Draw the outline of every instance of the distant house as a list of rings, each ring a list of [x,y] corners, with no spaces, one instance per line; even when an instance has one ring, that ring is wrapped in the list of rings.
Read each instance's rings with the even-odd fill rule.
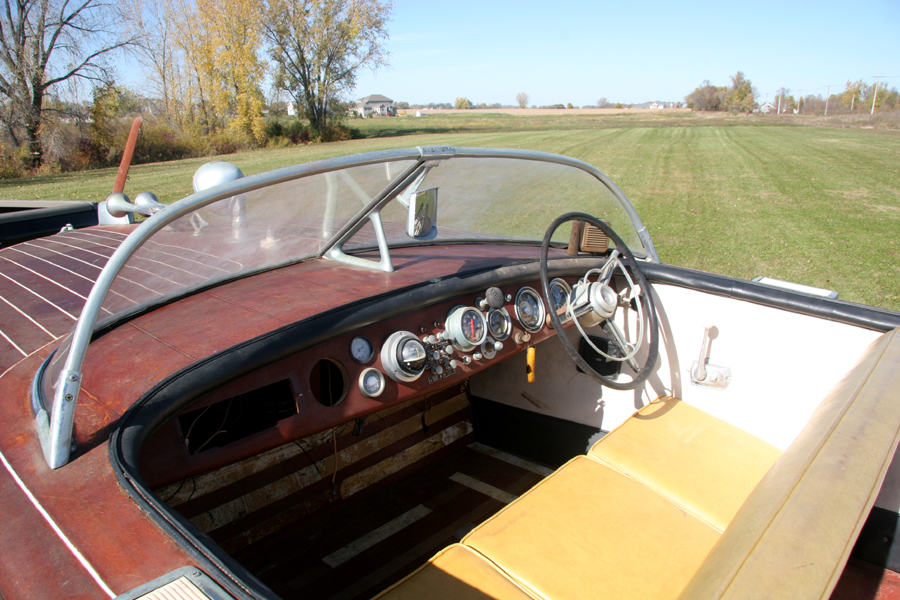
[[[350,110],[361,117],[367,117],[376,115],[385,116],[396,116],[397,110],[392,100],[384,96],[375,94],[368,96],[357,101],[356,105]]]
[[[297,112],[295,108],[294,103],[293,101],[289,101],[287,104],[286,110],[288,116],[296,116]]]
[[[649,106],[650,109],[655,110],[665,109],[666,105],[663,103],[656,102],[652,102]]]
[[[768,114],[773,111],[775,110],[775,106],[771,103],[770,102],[766,102],[760,106],[758,110],[762,113],[764,114]]]

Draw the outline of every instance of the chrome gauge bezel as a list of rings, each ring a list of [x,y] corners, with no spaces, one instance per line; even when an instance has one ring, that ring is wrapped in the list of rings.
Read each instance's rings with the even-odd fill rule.
[[[547,314],[545,305],[541,297],[535,289],[528,286],[524,286],[517,292],[514,303],[517,320],[523,329],[530,333],[537,333],[543,328]],[[524,321],[520,312],[519,304],[520,298],[524,295],[528,295],[532,296],[536,299],[538,308],[538,317],[535,326],[528,326]]]
[[[560,286],[565,290],[565,294],[567,298],[570,296],[572,289],[568,282],[560,278],[556,278],[551,280],[548,286],[548,291],[550,292],[550,296],[547,301],[547,310],[559,310],[553,306],[552,295],[554,286]],[[565,312],[559,315],[562,322],[566,322],[568,319],[568,314]]]
[[[381,353],[382,365],[387,375],[396,382],[412,382],[418,379],[424,371],[424,361],[422,368],[414,371],[409,371],[402,366],[398,357],[400,345],[408,341],[414,341],[423,347],[423,352],[425,352],[424,345],[413,333],[406,331],[399,331],[390,335],[385,342],[382,348]]]
[[[488,333],[496,340],[499,341],[507,339],[511,333],[512,329],[512,320],[507,308],[491,308],[488,312],[485,318]],[[490,325],[491,320],[490,318],[493,313],[501,313],[506,318],[506,324],[505,331],[501,332],[497,332],[492,329]]]
[[[375,398],[379,396],[384,392],[386,385],[386,381],[384,375],[377,368],[372,367],[362,370],[358,379],[358,386],[361,394],[368,398]],[[368,374],[372,373],[373,371],[378,377],[380,382],[379,389],[374,393],[369,393],[365,386],[365,380]]]
[[[485,340],[487,336],[488,330],[487,324],[483,313],[475,307],[459,305],[451,309],[446,320],[446,329],[449,339],[455,348],[462,352],[468,352],[480,346]],[[482,333],[478,340],[473,342],[465,338],[463,331],[462,320],[464,315],[470,311],[476,315],[481,322],[481,327]]]

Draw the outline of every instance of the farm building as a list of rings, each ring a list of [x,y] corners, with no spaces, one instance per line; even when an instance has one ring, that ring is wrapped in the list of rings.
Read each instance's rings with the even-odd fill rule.
[[[375,94],[363,98],[357,101],[356,105],[350,110],[362,117],[377,115],[386,116],[396,116],[397,110],[392,100],[382,95]]]

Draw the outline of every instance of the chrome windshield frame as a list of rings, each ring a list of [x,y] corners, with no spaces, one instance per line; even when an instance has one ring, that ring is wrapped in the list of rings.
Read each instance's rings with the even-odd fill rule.
[[[82,380],[84,359],[94,331],[101,306],[116,277],[135,252],[156,233],[172,222],[212,203],[279,183],[349,168],[389,162],[414,161],[325,243],[311,258],[325,257],[338,260],[342,244],[367,218],[377,222],[379,211],[398,194],[424,164],[430,161],[458,158],[502,158],[548,162],[577,168],[593,176],[606,186],[624,209],[651,261],[660,262],[646,228],[621,190],[600,170],[580,160],[539,151],[481,148],[452,148],[448,146],[431,146],[411,149],[381,151],[329,159],[287,167],[243,178],[193,194],[175,202],[141,223],[112,254],[95,282],[71,335],[70,348],[58,380],[52,403],[52,410],[48,412],[42,398],[32,398],[36,425],[45,459],[52,470],[61,467],[68,462],[71,450],[75,411]],[[41,368],[36,375],[32,393],[40,395],[40,381],[46,371]]]

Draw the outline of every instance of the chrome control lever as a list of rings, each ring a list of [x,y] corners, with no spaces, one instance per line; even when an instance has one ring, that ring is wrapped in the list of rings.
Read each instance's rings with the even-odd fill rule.
[[[724,390],[731,383],[732,375],[730,367],[713,363],[709,359],[712,341],[718,336],[718,329],[714,326],[705,327],[698,360],[694,362],[690,371],[692,385],[710,387]]]

